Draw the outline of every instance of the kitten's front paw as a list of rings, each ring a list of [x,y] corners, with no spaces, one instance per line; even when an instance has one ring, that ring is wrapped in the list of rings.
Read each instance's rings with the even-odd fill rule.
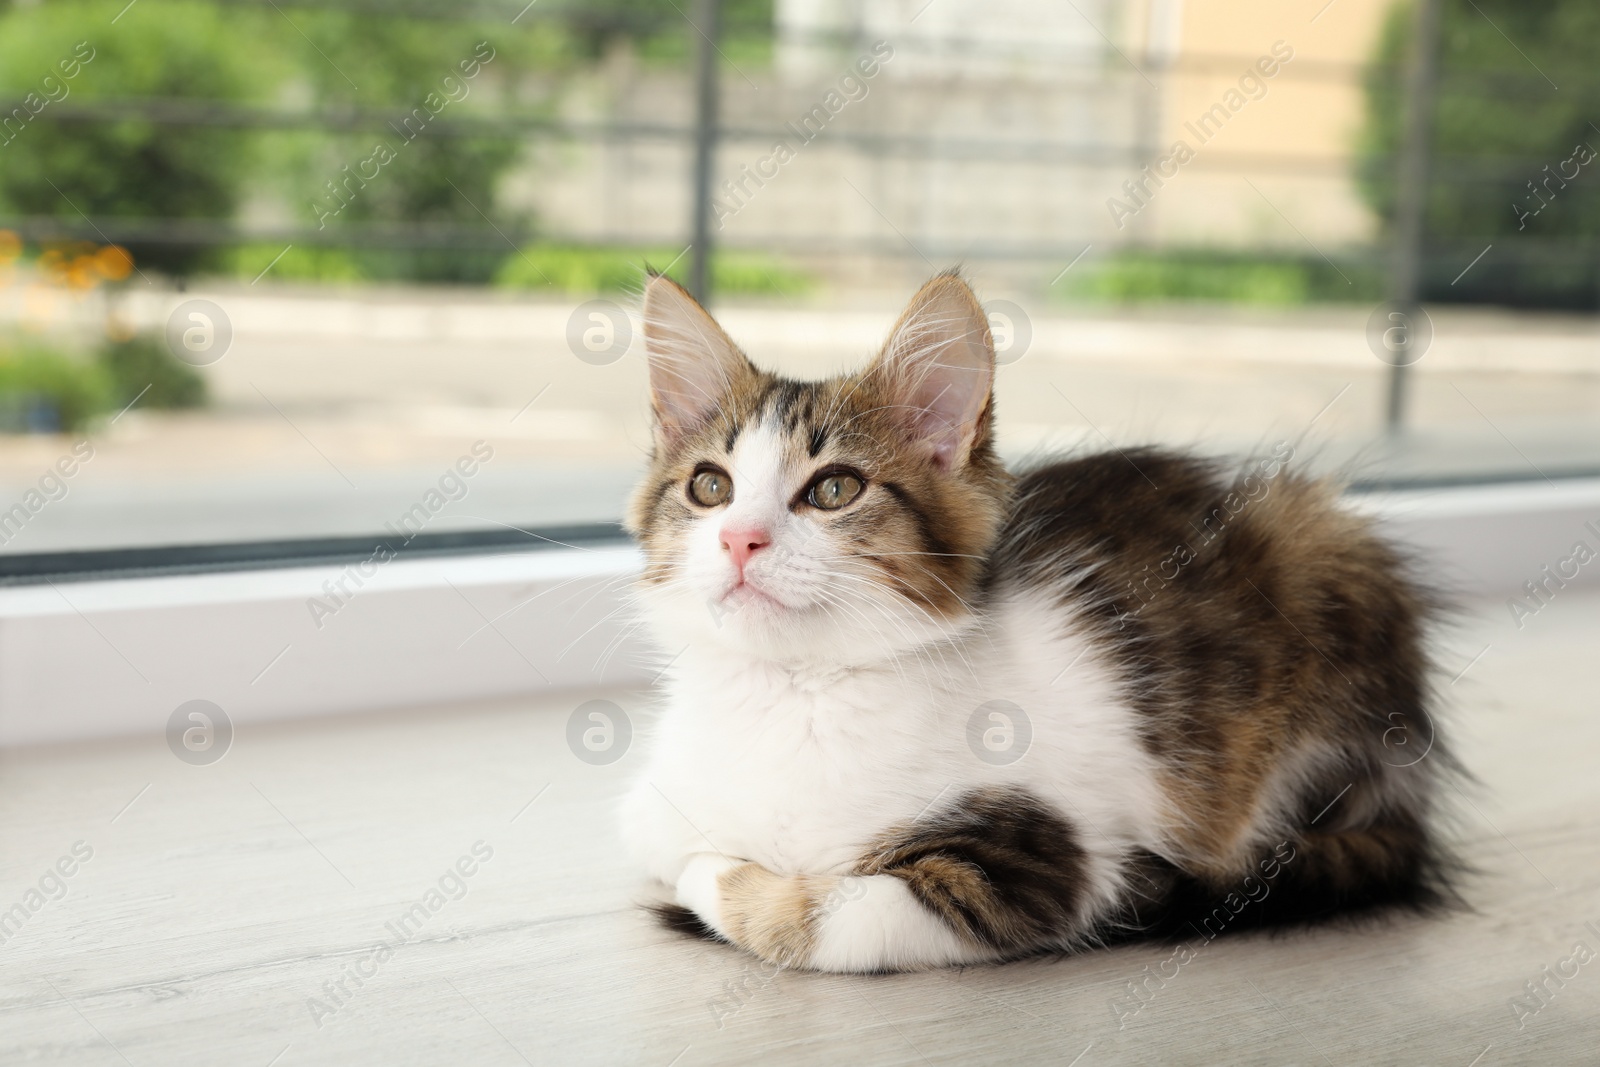
[[[679,904],[691,910],[709,927],[722,937],[728,938],[728,931],[721,914],[720,901],[721,893],[719,879],[722,874],[741,865],[745,862],[716,853],[696,853],[691,856],[676,883],[676,899]]]

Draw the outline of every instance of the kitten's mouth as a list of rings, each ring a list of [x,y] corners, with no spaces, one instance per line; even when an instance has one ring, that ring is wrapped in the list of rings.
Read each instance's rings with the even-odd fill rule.
[[[789,606],[771,594],[763,590],[748,580],[741,580],[732,585],[722,596],[722,602],[729,607],[736,609],[749,605],[759,605],[770,609],[787,610]]]

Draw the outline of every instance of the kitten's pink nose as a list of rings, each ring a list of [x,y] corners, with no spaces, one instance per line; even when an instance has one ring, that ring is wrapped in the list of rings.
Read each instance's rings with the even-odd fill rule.
[[[729,525],[723,527],[720,533],[721,545],[729,552],[741,582],[747,562],[757,551],[771,543],[770,534],[763,527],[751,525]]]

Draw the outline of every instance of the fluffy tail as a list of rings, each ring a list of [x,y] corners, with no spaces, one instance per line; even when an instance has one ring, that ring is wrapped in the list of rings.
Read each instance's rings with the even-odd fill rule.
[[[1158,901],[1156,916],[1135,916],[1131,925],[1146,937],[1181,938],[1197,935],[1208,941],[1223,933],[1270,927],[1289,927],[1368,918],[1393,910],[1432,913],[1462,905],[1456,884],[1466,869],[1432,833],[1424,820],[1409,814],[1383,814],[1364,827],[1323,830],[1309,829],[1288,837],[1256,861],[1252,869],[1227,882],[1197,877],[1160,860],[1152,861],[1147,899]]]

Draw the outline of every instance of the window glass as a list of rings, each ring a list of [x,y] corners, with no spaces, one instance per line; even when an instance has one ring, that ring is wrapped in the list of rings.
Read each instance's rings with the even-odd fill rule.
[[[1015,460],[1055,449],[1159,442],[1217,450],[1294,448],[1361,481],[1427,484],[1562,476],[1600,471],[1600,367],[1593,314],[1600,305],[1600,134],[1587,107],[1600,14],[1592,4],[1235,0],[970,0],[842,5],[805,0],[412,3],[202,0],[10,2],[0,14],[0,553],[544,528],[616,521],[650,442],[636,298],[646,263],[693,284],[756,361],[800,374],[825,374],[870,356],[921,278],[960,265],[988,301],[998,350],[1000,442]]]

